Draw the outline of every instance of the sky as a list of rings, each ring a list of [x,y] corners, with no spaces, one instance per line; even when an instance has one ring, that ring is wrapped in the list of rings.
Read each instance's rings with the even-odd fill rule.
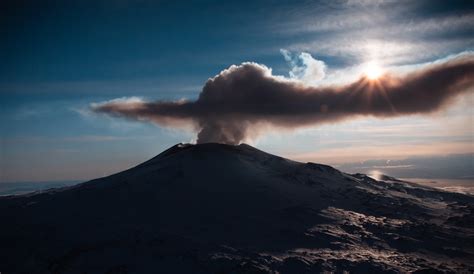
[[[347,85],[366,75],[372,66],[376,66],[379,73],[404,74],[461,57],[472,58],[474,47],[474,1],[2,1],[0,7],[0,182],[86,180],[108,175],[139,164],[178,142],[196,142],[196,129],[154,123],[143,119],[127,119],[95,111],[94,107],[113,102],[152,102],[157,100],[171,102],[195,102],[211,77],[223,76],[222,70],[248,62],[266,68],[274,78],[315,88]],[[383,171],[399,170],[389,175],[420,177],[474,178],[474,147],[473,96],[471,85],[468,90],[453,98],[447,106],[428,113],[414,113],[391,117],[368,115],[352,119],[293,127],[262,127],[262,131],[243,140],[260,149],[295,160],[326,163],[353,170],[378,168],[384,163]],[[440,174],[431,164],[434,160],[438,166],[453,167]],[[467,164],[460,170],[455,164],[460,158]]]

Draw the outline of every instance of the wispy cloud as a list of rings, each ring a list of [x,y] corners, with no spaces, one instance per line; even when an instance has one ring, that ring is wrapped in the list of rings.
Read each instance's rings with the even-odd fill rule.
[[[400,2],[384,1],[380,2],[374,1],[368,4],[342,4],[310,3],[303,8],[293,12],[289,11],[277,15],[288,19],[283,21],[275,19],[274,24],[269,28],[278,35],[291,37],[290,42],[285,48],[295,51],[305,51],[318,56],[335,57],[342,59],[347,63],[356,64],[369,61],[375,58],[387,65],[398,65],[406,63],[416,63],[435,58],[452,53],[474,48],[474,11],[468,3],[465,8],[451,11],[449,7],[439,8],[444,12],[432,12],[443,3],[432,1]]]
[[[152,137],[140,136],[124,136],[102,135],[78,135],[80,136],[60,137],[36,136],[31,136],[8,138],[3,138],[2,140],[5,144],[9,144],[34,143],[54,144],[61,143],[76,143],[103,142],[126,141],[130,140],[143,139]]]

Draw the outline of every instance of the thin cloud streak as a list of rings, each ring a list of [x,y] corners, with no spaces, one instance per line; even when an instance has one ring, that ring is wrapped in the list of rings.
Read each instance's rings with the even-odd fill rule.
[[[279,76],[273,76],[270,68],[256,63],[244,63],[238,67],[234,65],[208,80],[196,101],[167,101],[147,102],[139,100],[118,100],[95,104],[91,107],[95,112],[142,121],[151,121],[163,126],[174,127],[193,127],[198,133],[197,143],[214,142],[236,144],[258,136],[266,126],[285,129],[291,129],[307,126],[338,122],[363,116],[386,117],[431,113],[449,105],[457,95],[471,91],[474,84],[474,55],[470,52],[442,62],[436,62],[400,77],[387,74],[376,80],[370,80],[364,77],[348,85],[315,87],[306,85],[299,81]]]
[[[305,51],[320,56],[335,57],[351,64],[370,61],[374,54],[383,59],[385,65],[396,65],[410,63],[417,63],[459,51],[470,49],[474,48],[474,40],[472,35],[474,27],[474,14],[473,5],[465,2],[462,9],[446,9],[436,13],[431,10],[441,3],[434,1],[408,1],[401,4],[399,0],[367,3],[339,3],[333,7],[326,3],[311,3],[296,12],[283,13],[274,19],[274,23],[269,28],[270,32],[291,37],[292,42],[283,46],[294,51]],[[278,18],[289,18],[283,22]]]

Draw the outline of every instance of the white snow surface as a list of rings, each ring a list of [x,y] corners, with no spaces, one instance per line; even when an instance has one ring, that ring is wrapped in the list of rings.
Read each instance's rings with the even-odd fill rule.
[[[312,163],[300,163],[269,154],[245,144],[235,146],[209,143],[197,145],[178,144],[146,162],[123,172],[70,187],[35,194],[0,197],[0,272],[5,273],[298,273],[344,272],[361,273],[435,272],[470,273],[474,270],[474,197],[422,186],[385,176],[379,181],[362,174],[345,174],[329,166]]]

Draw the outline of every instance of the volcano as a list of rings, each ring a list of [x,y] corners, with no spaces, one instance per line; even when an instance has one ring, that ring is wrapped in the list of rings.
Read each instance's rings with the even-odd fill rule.
[[[379,181],[362,174],[347,174],[326,165],[296,162],[264,152],[245,144],[236,146],[210,143],[196,145],[178,144],[147,161],[126,171],[73,186],[29,194],[0,197],[0,272],[5,273],[315,273],[327,271],[341,273],[345,271],[358,273],[383,272],[474,272],[474,196],[443,191],[384,176]]]

